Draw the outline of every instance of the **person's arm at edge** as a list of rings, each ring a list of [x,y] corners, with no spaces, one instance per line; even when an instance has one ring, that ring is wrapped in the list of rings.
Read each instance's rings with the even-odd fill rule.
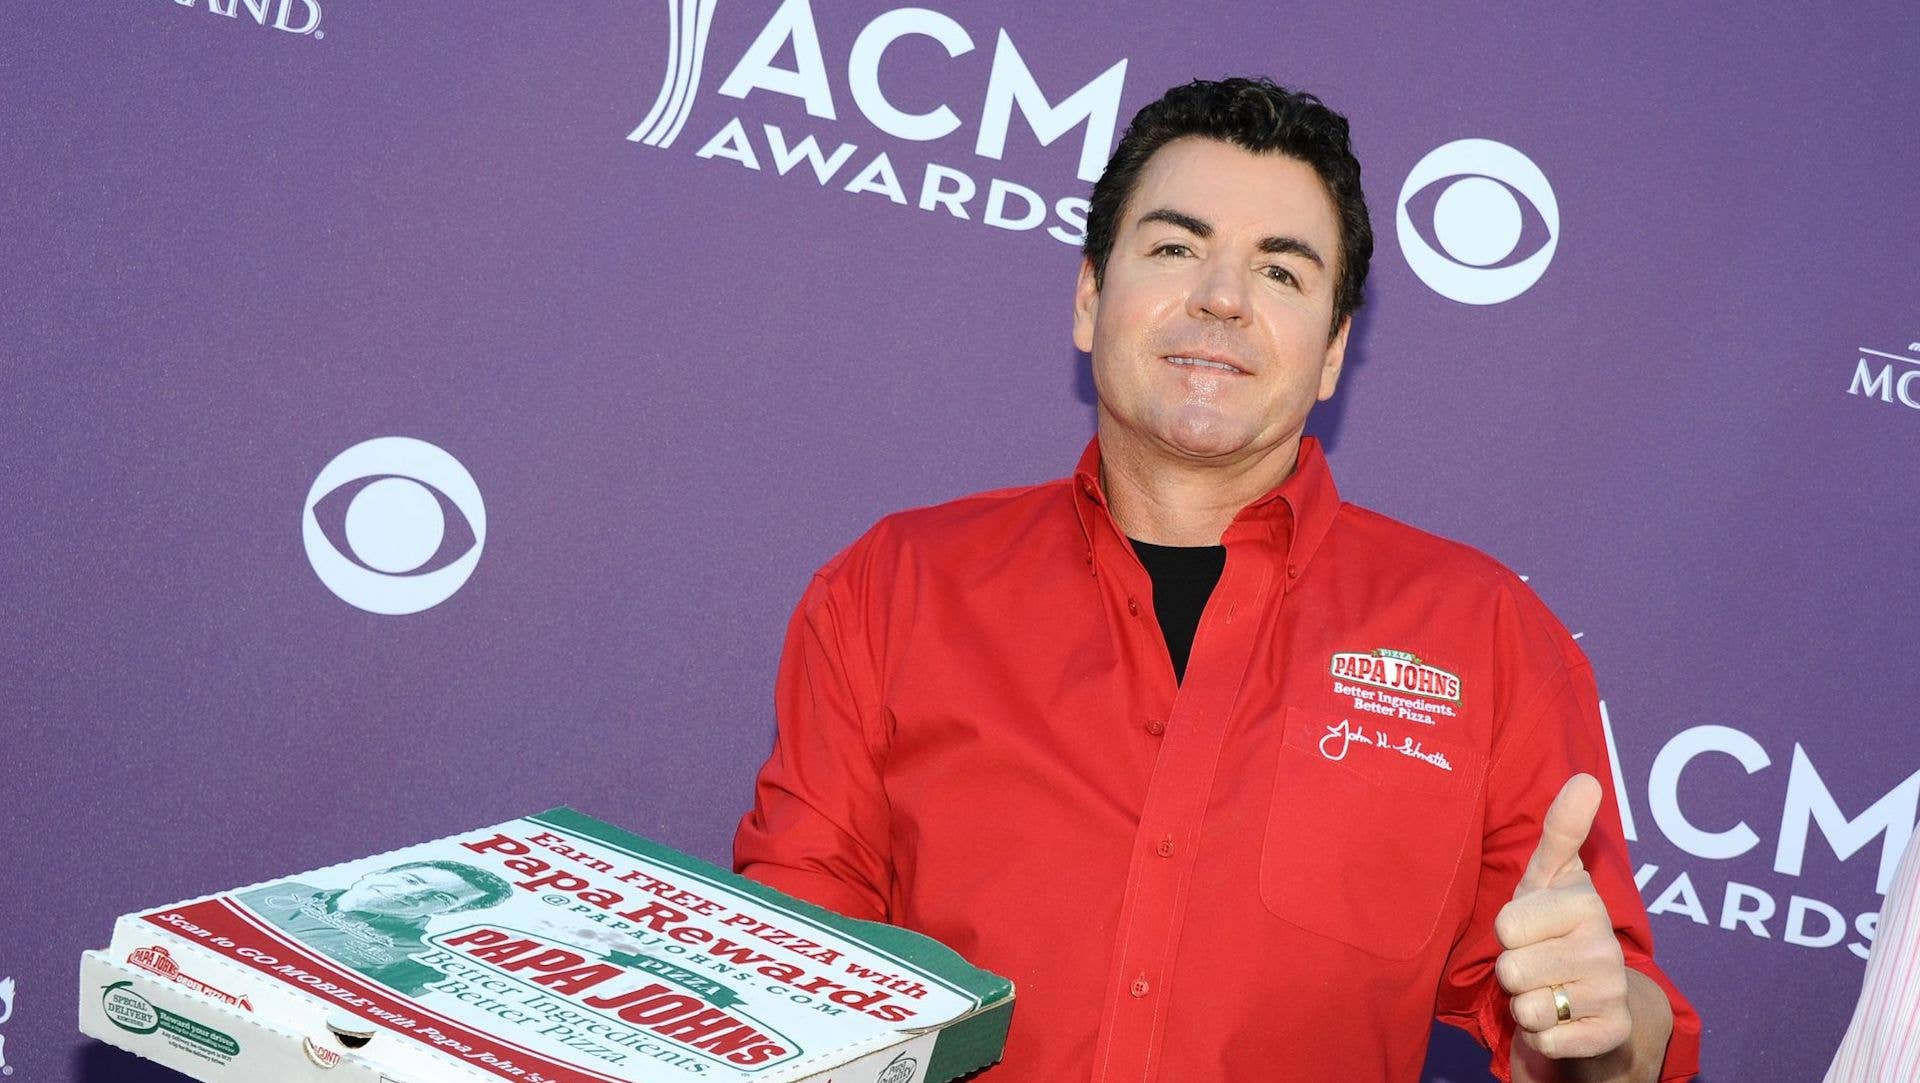
[[[1883,900],[1876,934],[1863,975],[1861,991],[1847,1029],[1825,1077],[1825,1083],[1866,1083],[1887,1078],[1913,1078],[1920,1070],[1920,1025],[1920,997],[1913,992],[1920,984],[1920,832],[1911,837]]]

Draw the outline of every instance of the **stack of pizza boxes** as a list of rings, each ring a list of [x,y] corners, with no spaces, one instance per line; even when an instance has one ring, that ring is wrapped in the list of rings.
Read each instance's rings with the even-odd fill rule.
[[[940,1083],[991,1064],[1000,1056],[1012,1009],[1013,987],[921,935],[833,914],[564,808],[421,845],[118,919],[109,949],[84,954],[79,1018],[83,1032],[209,1083],[312,1081],[330,1083],[677,1083],[681,1081]]]

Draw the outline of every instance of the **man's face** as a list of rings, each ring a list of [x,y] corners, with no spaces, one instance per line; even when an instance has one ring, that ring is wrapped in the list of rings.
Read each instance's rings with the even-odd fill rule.
[[[1094,287],[1091,265],[1083,262],[1076,292],[1075,343],[1092,355],[1104,451],[1201,464],[1239,464],[1296,445],[1312,404],[1332,396],[1340,373],[1348,324],[1329,340],[1340,236],[1333,200],[1311,166],[1280,154],[1256,154],[1211,138],[1187,137],[1167,143],[1149,159],[1123,212],[1099,290]]]
[[[412,920],[450,911],[482,898],[483,892],[452,872],[432,867],[420,867],[383,871],[364,875],[343,891],[335,902],[336,908],[343,911],[358,911]]]

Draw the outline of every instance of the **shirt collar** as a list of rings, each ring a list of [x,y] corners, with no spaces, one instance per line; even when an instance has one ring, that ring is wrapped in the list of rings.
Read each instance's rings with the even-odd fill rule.
[[[1302,575],[1338,513],[1341,501],[1319,440],[1307,435],[1300,442],[1295,469],[1281,483],[1240,510],[1223,539],[1229,545],[1240,539],[1267,539],[1281,547],[1286,556],[1288,585]],[[1091,549],[1096,532],[1108,531],[1124,542],[1108,509],[1106,497],[1100,482],[1100,450],[1097,436],[1088,442],[1072,477],[1076,513]]]

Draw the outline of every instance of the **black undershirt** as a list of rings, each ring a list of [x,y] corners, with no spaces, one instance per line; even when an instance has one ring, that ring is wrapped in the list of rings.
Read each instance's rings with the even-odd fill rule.
[[[1182,681],[1195,634],[1206,603],[1224,570],[1226,551],[1225,546],[1175,547],[1157,545],[1129,538],[1136,553],[1149,574],[1153,585],[1153,608],[1169,652],[1177,681]]]

